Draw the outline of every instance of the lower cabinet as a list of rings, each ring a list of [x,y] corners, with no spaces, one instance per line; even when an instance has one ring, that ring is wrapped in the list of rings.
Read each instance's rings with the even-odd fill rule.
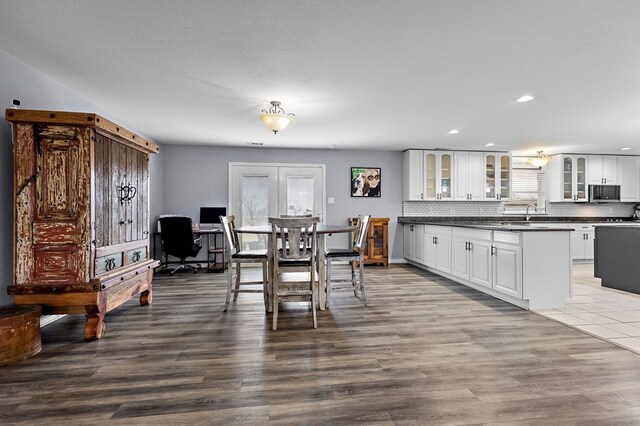
[[[491,249],[492,231],[484,230],[476,230],[461,228],[454,228],[452,240],[452,269],[451,274],[455,276],[486,287],[491,287]]]
[[[404,258],[408,260],[420,263],[424,263],[424,247],[423,243],[424,225],[414,224],[405,224],[403,228],[404,238]]]
[[[424,226],[424,237],[423,241],[424,253],[424,264],[437,270],[442,272],[451,273],[452,266],[451,263],[451,250],[452,236],[450,227],[432,226]]]
[[[520,243],[520,234],[516,233],[504,233],[496,232],[494,235],[494,243],[491,252],[493,263],[493,269],[492,288],[496,291],[516,298],[521,299],[523,295],[522,280],[522,249]]]
[[[573,225],[574,230],[572,233],[572,256],[573,260],[594,260],[594,251],[595,229],[592,224],[582,224],[580,225]]]

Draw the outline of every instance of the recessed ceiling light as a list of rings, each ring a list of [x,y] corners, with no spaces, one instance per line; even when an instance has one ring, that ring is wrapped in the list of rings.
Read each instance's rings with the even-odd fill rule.
[[[459,130],[458,129],[454,129],[450,131],[449,130],[449,134],[458,134],[459,132]]]
[[[488,143],[484,146],[490,147],[495,145],[495,143]]]
[[[524,95],[519,98],[518,98],[516,102],[523,103],[528,102],[534,99],[534,97],[530,95]]]
[[[632,150],[631,149],[633,148],[629,147],[625,147],[620,149],[622,151]]]
[[[332,144],[328,146],[330,147],[328,148],[333,149],[337,147],[337,146],[336,144]]]

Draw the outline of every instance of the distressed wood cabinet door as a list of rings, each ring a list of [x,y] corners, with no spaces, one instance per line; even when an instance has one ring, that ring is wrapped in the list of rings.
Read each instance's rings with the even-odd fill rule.
[[[34,256],[34,272],[33,281],[45,284],[84,282],[88,280],[89,235],[90,211],[87,201],[90,190],[90,166],[88,153],[89,145],[89,131],[84,128],[49,126],[40,126],[36,138],[36,168],[38,176],[36,187],[35,208],[32,231],[33,251],[21,250],[16,256]]]

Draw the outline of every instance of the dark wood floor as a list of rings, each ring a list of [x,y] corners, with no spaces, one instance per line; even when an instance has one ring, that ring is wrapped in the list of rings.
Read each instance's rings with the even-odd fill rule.
[[[435,424],[458,425],[481,424],[640,424],[640,356],[582,333],[411,266],[366,267],[369,307],[363,307],[348,289],[335,291],[331,310],[319,313],[319,329],[312,329],[308,304],[282,309],[277,332],[270,331],[270,316],[264,315],[260,294],[243,294],[227,313],[223,313],[225,275],[200,273],[156,277],[153,306],[141,307],[133,300],[108,315],[106,336],[100,341],[82,342],[83,316],[70,316],[42,329],[43,351],[29,360],[0,368],[0,424],[220,424]]]

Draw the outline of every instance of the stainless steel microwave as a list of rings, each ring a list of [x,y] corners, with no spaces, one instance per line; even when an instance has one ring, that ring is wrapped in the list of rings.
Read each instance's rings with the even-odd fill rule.
[[[603,202],[620,202],[620,185],[589,185],[589,201],[598,203]]]

